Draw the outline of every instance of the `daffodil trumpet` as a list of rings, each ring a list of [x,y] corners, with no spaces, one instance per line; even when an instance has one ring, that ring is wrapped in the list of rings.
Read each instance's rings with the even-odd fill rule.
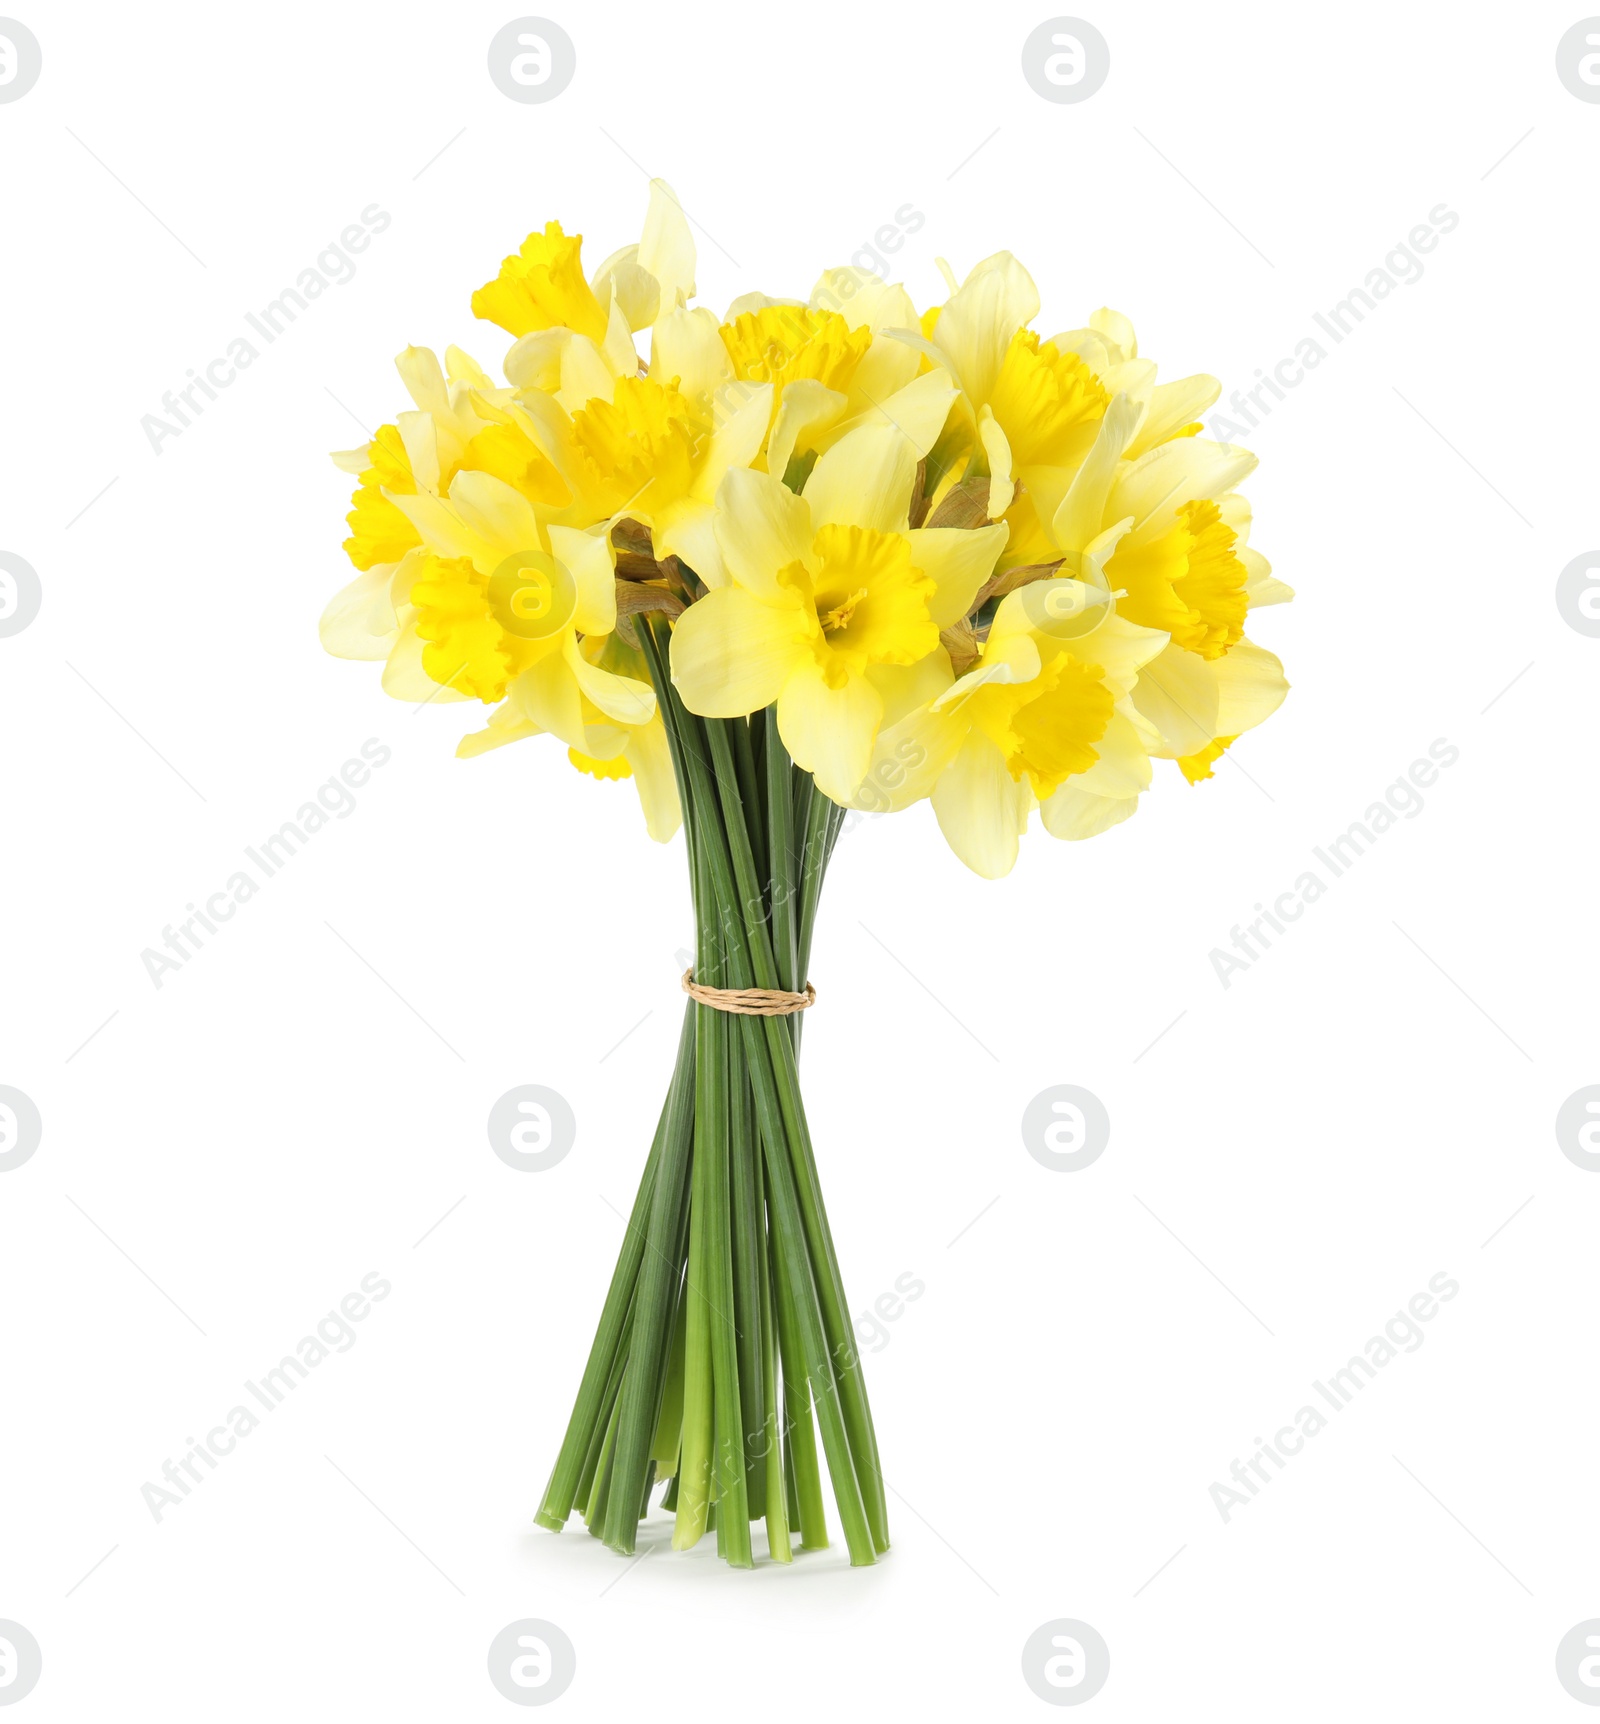
[[[744,294],[721,315],[695,302],[695,242],[672,188],[653,181],[642,236],[585,275],[581,239],[548,222],[473,295],[472,309],[513,339],[499,382],[462,349],[406,348],[396,364],[412,405],[336,462],[357,479],[345,548],[358,573],[325,607],[321,638],[334,655],[382,662],[384,691],[415,704],[478,703],[488,716],[456,749],[474,759],[531,736],[554,736],[586,777],[633,783],[653,839],[684,833],[697,932],[694,978],[669,1089],[538,1522],[557,1531],[575,1514],[614,1550],[632,1552],[657,1488],[678,1550],[712,1533],[731,1564],[752,1565],[758,1521],[772,1560],[828,1544],[825,1478],[851,1564],[871,1564],[889,1548],[885,1490],[864,1379],[797,1077],[803,1018],[724,1011],[716,991],[805,991],[821,886],[848,811],[893,813],[925,803],[953,855],[988,880],[1011,873],[1034,815],[1050,838],[1081,842],[1130,819],[1161,769],[1194,786],[1286,696],[1282,664],[1250,635],[1258,612],[1293,597],[1251,542],[1250,452],[1202,434],[1220,385],[1202,374],[1161,382],[1126,317],[1108,309],[1046,338],[1034,279],[1009,252],[982,260],[923,313],[904,287],[854,267],[824,270],[807,298]]]

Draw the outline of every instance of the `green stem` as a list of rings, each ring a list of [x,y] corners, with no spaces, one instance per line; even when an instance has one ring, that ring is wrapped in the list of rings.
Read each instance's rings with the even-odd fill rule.
[[[799,1105],[792,1039],[778,1018],[738,1018],[769,1170],[778,1266],[793,1300],[802,1348],[852,1564],[871,1563],[887,1545],[886,1519],[869,1414],[832,1248],[818,1202],[814,1162]],[[640,631],[669,734],[678,733],[673,753],[683,799],[701,839],[700,861],[717,902],[719,934],[726,942],[731,986],[774,988],[776,974],[727,735],[716,720],[704,726],[684,708],[666,672],[664,624],[649,617]],[[707,746],[726,794],[720,797]],[[833,1362],[837,1357],[843,1370],[836,1383]]]
[[[803,1538],[824,1537],[814,1448],[808,1482],[805,1465],[811,1408],[796,1404],[809,1388],[852,1563],[870,1563],[888,1544],[884,1497],[871,1416],[799,1091],[793,1029],[778,1018],[737,1017],[697,1007],[695,1133],[684,1379],[684,1419],[674,1544],[692,1543],[705,1528],[712,1490],[716,1492],[719,1543],[733,1561],[747,1561],[749,1499],[744,1461],[751,1420],[740,1418],[740,1354],[735,1280],[748,1281],[748,1267],[734,1268],[751,1227],[744,1175],[736,1173],[738,1209],[730,1190],[728,1082],[741,1068],[747,1076],[764,1159],[773,1293],[770,1323],[784,1363],[786,1448]],[[685,710],[668,674],[669,636],[663,618],[642,618],[638,630],[662,712],[689,835],[700,942],[698,973],[713,985],[771,988],[803,980],[821,881],[843,815],[788,760],[770,713],[761,718],[764,798],[756,787],[756,749],[745,721],[700,721]],[[714,1421],[718,1453],[714,1485],[707,1452]],[[764,1499],[775,1506],[782,1496],[775,1478]],[[720,1045],[707,1016],[717,1020],[725,1038]]]
[[[681,1266],[679,1247],[689,1174],[695,1098],[690,1075],[698,1063],[698,1037],[692,1007],[686,1013],[669,1103],[659,1171],[652,1197],[645,1253],[639,1269],[626,1372],[619,1398],[613,1465],[619,1487],[610,1494],[605,1530],[606,1543],[629,1555],[635,1548],[639,1514],[636,1506],[645,1490],[667,1367]]]
[[[789,1291],[774,1262],[772,1274],[776,1327],[784,1379],[783,1431],[787,1490],[792,1488],[793,1500],[788,1506],[791,1524],[798,1525],[805,1548],[826,1548],[829,1542],[809,1387]]]
[[[745,1088],[742,1070],[736,1076],[733,1038],[728,1015],[715,1008],[697,1005],[696,1167],[703,1175],[696,1188],[696,1203],[704,1203],[700,1289],[708,1307],[714,1448],[713,1475],[719,1553],[736,1566],[751,1566],[745,1424],[740,1380],[746,1341],[740,1330],[736,1283],[736,1217],[733,1188],[734,1085]],[[710,914],[700,915],[697,978],[712,987],[727,985],[727,959]],[[703,858],[713,836],[697,810],[696,827]],[[750,1346],[755,1344],[758,1319],[746,1289]],[[703,867],[696,881],[710,909],[710,881]]]
[[[737,1326],[733,1252],[733,1214],[730,1175],[730,1106],[732,1039],[727,1014],[710,1007],[698,1007],[703,1016],[698,1033],[704,1042],[700,1068],[703,1080],[697,1089],[696,1160],[706,1161],[706,1296],[711,1305],[710,1318],[719,1546],[733,1566],[751,1566],[748,1493],[745,1465],[745,1436],[740,1393],[740,1339]],[[725,985],[720,976],[710,985]]]
[[[838,828],[835,816],[844,813],[813,785],[801,858],[799,884],[801,899],[798,936],[799,972],[803,978],[808,968],[813,934],[824,876]]]
[[[770,1554],[780,1562],[792,1561],[786,1486],[778,1432],[777,1393],[777,1349],[770,1266],[764,1215],[764,1183],[758,1156],[754,1161],[757,1215],[755,1232],[760,1334],[761,1387],[760,1454],[764,1492],[764,1508]]]
[[[646,1244],[648,1220],[657,1170],[673,1094],[669,1088],[623,1241],[567,1430],[535,1522],[553,1531],[561,1531],[579,1494],[579,1483],[618,1350]],[[680,1040],[679,1066],[684,1064],[685,1048]],[[685,1035],[689,1034],[689,1013],[685,1014]]]
[[[887,1515],[878,1454],[862,1370],[800,1095],[793,1039],[778,1018],[762,1018],[785,1132],[793,1161],[798,1198],[854,1462],[875,1545],[880,1552],[888,1549]],[[715,720],[704,726],[719,790],[728,850],[757,987],[776,988],[777,975],[766,926],[758,914],[760,897],[726,735]],[[811,826],[819,835],[816,892],[828,857],[830,816],[813,806]],[[718,873],[720,859],[708,844],[718,896],[727,904]]]
[[[711,1109],[707,1065],[697,1057],[695,1077],[695,1123],[690,1228],[685,1295],[687,1306],[683,1426],[673,1548],[690,1548],[704,1534],[710,1498],[713,1433],[713,1384],[711,1282],[711,1245],[708,1237],[710,1158],[704,1151]],[[694,880],[699,935],[696,966],[698,975],[716,974],[717,963],[709,938],[709,879],[702,855],[703,834],[698,821],[691,818],[686,805],[686,821],[697,858]],[[714,1012],[695,1003],[697,1051],[702,1051],[701,1034]]]
[[[631,1328],[633,1303],[631,1299],[624,1321],[622,1341],[605,1384],[596,1419],[577,1480],[575,1500],[587,1523],[594,1500],[595,1478],[617,1406],[617,1400],[627,1361],[627,1341]]]
[[[758,877],[765,879],[768,874],[765,798],[761,781],[757,776],[752,735],[753,725],[761,722],[759,716],[752,720],[738,719],[726,722],[726,729],[731,735],[741,803],[746,811]]]
[[[764,714],[766,773],[766,810],[769,839],[770,896],[773,947],[781,988],[795,992],[802,985],[799,964],[799,906],[797,883],[792,762],[777,730],[776,707],[768,707]],[[795,1013],[790,1021],[798,1028],[801,1015]]]
[[[740,1061],[735,1060],[732,1075],[729,1152],[731,1174],[733,1307],[738,1340],[739,1401],[743,1416],[743,1447],[752,1515],[762,1513],[766,1495],[765,1406],[765,1370],[762,1341],[762,1245],[764,1237],[757,1130],[751,1086]]]
[[[674,1477],[677,1468],[683,1418],[686,1335],[686,1306],[681,1275],[672,1332],[673,1336],[651,1457],[658,1477]]]
[[[600,1535],[602,1518],[608,1501],[613,1474],[614,1447],[621,1405],[620,1398],[612,1408],[598,1456],[585,1516],[590,1531],[596,1536]]]

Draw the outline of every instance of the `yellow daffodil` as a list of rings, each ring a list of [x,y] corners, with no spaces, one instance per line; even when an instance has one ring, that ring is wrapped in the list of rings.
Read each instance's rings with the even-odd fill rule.
[[[893,425],[910,440],[919,459],[927,454],[944,426],[955,392],[947,373],[937,368],[921,373],[919,355],[885,332],[916,323],[916,311],[905,288],[850,266],[823,272],[806,304],[751,293],[737,300],[716,332],[720,353],[705,322],[692,328],[681,322],[657,331],[656,370],[685,358],[695,385],[713,400],[735,404],[755,385],[772,385],[772,418],[764,465],[775,477],[784,478],[792,462],[823,451],[853,430],[868,424]]]
[[[1191,782],[1210,775],[1210,764],[1228,743],[1275,712],[1288,689],[1279,659],[1247,638],[1244,629],[1250,607],[1286,601],[1293,593],[1273,577],[1267,561],[1246,544],[1251,518],[1247,502],[1233,489],[1257,464],[1250,451],[1196,437],[1174,438],[1127,458],[1141,415],[1129,398],[1118,397],[1101,423],[1095,442],[1042,531],[1043,550],[1063,568],[1108,586],[1124,619],[1168,634],[1168,645],[1142,670],[1132,700],[1155,734],[1150,753],[1180,761]],[[1100,812],[1124,819],[1131,808]]]
[[[716,424],[703,414],[692,396],[651,376],[596,380],[597,392],[571,413],[553,395],[533,387],[520,388],[504,412],[508,434],[546,463],[563,488],[564,501],[547,513],[552,521],[586,527],[627,517],[651,527],[656,556],[677,555],[708,583],[720,581],[720,556],[710,527],[717,489],[728,470],[749,465],[759,453],[768,417],[771,386],[762,386],[733,413]]]
[[[728,584],[714,587],[678,620],[672,644],[672,677],[690,711],[719,718],[750,713],[776,701],[779,731],[792,756],[835,801],[848,802],[865,775],[884,710],[884,687],[938,648],[941,630],[959,621],[990,574],[1005,538],[1005,527],[909,529],[908,518],[917,459],[913,444],[890,426],[867,425],[850,433],[819,458],[799,495],[769,474],[730,470],[718,491],[714,530]]]
[[[964,455],[968,476],[991,476],[989,513],[998,519],[1010,509],[1017,484],[1048,499],[1047,513],[1052,511],[1090,447],[1112,396],[1124,393],[1138,414],[1129,449],[1135,455],[1185,430],[1216,398],[1220,387],[1214,378],[1197,376],[1157,386],[1155,364],[1139,358],[1133,328],[1125,317],[1106,309],[1093,314],[1088,327],[1043,339],[1029,326],[1041,303],[1032,277],[1012,254],[1003,251],[977,265],[944,305],[929,315],[922,334],[903,332],[898,336],[948,371],[961,390],[959,412],[939,451],[939,467],[952,471]],[[1007,561],[1025,561],[1028,553],[1015,530]]]
[[[636,776],[651,828],[667,836],[676,825],[676,796],[664,792],[665,743],[641,661],[616,670],[602,662],[616,618],[612,551],[605,530],[585,531],[543,519],[526,483],[520,488],[491,472],[456,464],[496,429],[458,402],[452,418],[437,399],[431,411],[401,417],[414,458],[397,488],[378,486],[378,498],[407,527],[411,542],[393,564],[374,564],[331,603],[322,621],[324,643],[341,656],[386,660],[384,688],[396,698],[424,702],[475,699],[500,706],[486,732],[462,745],[465,754],[542,730],[561,737],[579,766],[619,760]],[[424,462],[422,452],[448,445],[447,460]],[[550,470],[548,487],[564,499],[569,493]],[[428,366],[407,355],[412,371],[428,376]]]
[[[595,396],[610,400],[616,379],[637,377],[641,370],[633,336],[682,308],[695,293],[696,250],[687,220],[670,185],[654,179],[641,242],[613,253],[586,282],[581,265],[582,235],[567,236],[558,221],[527,237],[519,253],[504,259],[499,276],[473,294],[473,311],[519,338],[505,360],[506,377],[516,388],[543,391],[573,413]]]
[[[1011,871],[1032,810],[1038,806],[1046,829],[1062,837],[1085,837],[1085,802],[1134,800],[1150,779],[1148,748],[1154,733],[1130,699],[1142,669],[1163,650],[1167,636],[1119,617],[1103,587],[1066,576],[1025,585],[1001,600],[975,663],[958,677],[943,651],[929,660],[902,687],[902,710],[888,715],[854,805],[870,812],[896,811],[930,795],[941,830],[958,857],[977,873],[993,879]]]
[[[573,765],[595,776],[634,778],[652,835],[666,839],[680,818],[665,740],[641,659],[618,650],[606,530],[630,503],[637,519],[660,521],[665,556],[675,523],[709,520],[717,484],[730,462],[753,457],[766,427],[767,396],[721,433],[689,415],[678,392],[643,378],[632,332],[682,308],[694,291],[695,248],[678,202],[664,182],[654,182],[642,240],[607,259],[588,283],[582,277],[580,239],[549,223],[474,298],[474,309],[520,338],[506,361],[510,387],[496,385],[474,361],[452,347],[443,368],[426,349],[410,349],[396,362],[416,409],[382,428],[367,447],[334,458],[359,477],[347,550],[362,573],[329,604],[322,625],[324,644],[339,656],[386,660],[385,688],[404,699],[501,701],[485,730],[464,740],[463,755],[546,730],[564,737]]]
[[[641,241],[611,254],[588,281],[583,274],[581,258],[582,235],[566,235],[559,221],[549,221],[543,230],[528,235],[518,253],[504,259],[497,277],[474,292],[472,311],[517,337],[558,328],[577,333],[598,345],[606,338],[613,305],[619,307],[630,332],[649,327],[662,314],[686,302],[695,292],[696,249],[687,221],[672,188],[660,178],[651,182],[649,204]]]
[[[411,347],[397,357],[396,367],[417,408],[382,427],[366,447],[334,455],[336,465],[361,477],[348,521],[353,531],[344,548],[362,574],[332,599],[320,623],[324,647],[336,656],[367,660],[388,658],[405,620],[423,541],[417,527],[395,499],[419,494],[438,499],[464,467],[514,477],[529,500],[552,505],[568,495],[553,469],[531,447],[521,465],[509,457],[505,429],[483,416],[511,398],[510,389],[495,389],[477,363],[455,346],[447,350],[444,368],[430,349]]]
[[[601,670],[578,650],[576,638],[608,634],[615,625],[614,556],[607,534],[544,524],[523,494],[490,474],[466,471],[458,474],[444,500],[420,494],[392,499],[413,522],[423,541],[426,562],[410,592],[417,619],[401,632],[385,680],[408,690],[400,698],[415,698],[415,668],[438,690],[422,690],[423,697],[457,694],[495,703],[512,689],[525,715],[585,753],[579,694],[613,720],[629,724],[645,723],[655,708],[648,685]]]
[[[335,463],[360,479],[348,520],[352,534],[344,546],[356,568],[365,571],[396,562],[419,542],[414,529],[383,493],[409,493],[422,489],[437,494],[461,466],[482,465],[483,446],[472,447],[489,426],[478,410],[484,397],[509,399],[510,390],[495,391],[480,367],[457,347],[447,349],[444,368],[427,348],[409,347],[394,362],[416,410],[398,415],[394,424],[385,424],[365,447],[335,454]]]
[[[528,234],[518,253],[504,259],[496,279],[479,288],[472,297],[473,312],[517,337],[556,327],[577,331],[597,343],[604,338],[608,314],[583,275],[581,259],[582,235],[566,236],[559,221],[552,220],[541,231]]]

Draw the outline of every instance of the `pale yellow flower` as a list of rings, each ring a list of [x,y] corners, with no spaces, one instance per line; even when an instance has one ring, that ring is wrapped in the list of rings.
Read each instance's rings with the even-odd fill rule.
[[[584,771],[614,760],[636,777],[652,833],[667,837],[677,824],[677,797],[663,781],[665,741],[641,660],[605,662],[616,619],[614,560],[605,525],[585,530],[554,521],[554,506],[541,507],[520,487],[490,471],[457,465],[498,429],[460,401],[400,418],[412,464],[391,474],[397,487],[377,486],[377,499],[394,517],[388,528],[398,560],[374,564],[330,603],[322,624],[324,645],[339,656],[384,660],[383,687],[395,698],[422,703],[474,700],[499,705],[486,730],[463,741],[463,755],[542,731],[558,736]],[[402,373],[429,378],[431,368],[412,351],[403,358]],[[545,488],[566,499],[564,481]]]
[[[586,281],[581,262],[582,235],[566,235],[559,221],[548,222],[543,230],[528,235],[518,253],[504,258],[498,276],[473,293],[472,311],[518,338],[549,330],[573,331],[596,345],[605,341],[615,307],[629,331],[641,330],[695,295],[696,250],[688,222],[673,190],[663,179],[650,183],[650,198],[641,241],[612,253]]]
[[[769,474],[732,470],[719,488],[714,530],[728,584],[714,587],[676,622],[672,648],[672,676],[690,710],[715,718],[747,714],[776,701],[779,730],[791,755],[835,801],[847,802],[861,785],[883,715],[885,687],[938,648],[940,630],[960,620],[991,572],[1007,532],[1000,524],[977,530],[909,528],[909,510],[917,459],[912,443],[889,425],[867,425],[849,433],[819,458],[799,495]]]
[[[534,387],[521,387],[507,409],[507,421],[546,464],[564,487],[565,502],[549,511],[549,519],[585,527],[629,517],[651,528],[656,557],[678,556],[710,584],[721,581],[720,560],[711,525],[717,488],[730,470],[749,466],[759,455],[769,413],[771,385],[759,387],[732,413],[716,422],[698,407],[694,397],[653,377],[594,378],[595,391],[581,408],[569,412],[556,397]]]
[[[1119,395],[1102,421],[1094,444],[1047,521],[1037,523],[1044,553],[1067,574],[1081,576],[1115,593],[1118,612],[1131,622],[1167,632],[1168,644],[1141,671],[1132,702],[1151,733],[1150,754],[1183,762],[1187,777],[1204,777],[1222,747],[1272,714],[1289,688],[1277,657],[1245,636],[1250,608],[1286,601],[1293,593],[1273,577],[1267,561],[1247,546],[1251,510],[1235,488],[1257,465],[1250,451],[1196,437],[1173,438],[1128,459],[1141,414],[1133,402]],[[1134,811],[1132,800],[1108,797],[1082,807],[1082,826],[1097,831]]]
[[[1197,376],[1158,386],[1154,362],[1140,359],[1131,323],[1118,313],[1104,309],[1092,315],[1089,326],[1042,339],[1030,326],[1041,304],[1031,275],[1010,252],[1000,252],[978,264],[944,304],[924,319],[922,334],[902,333],[899,337],[949,373],[960,390],[957,412],[939,451],[947,468],[965,458],[969,476],[991,476],[990,513],[997,518],[1009,511],[1017,483],[1050,500],[1043,512],[1052,512],[1074,470],[1088,453],[1112,396],[1125,394],[1137,412],[1128,452],[1134,456],[1179,433],[1216,399],[1220,387],[1214,378]],[[1015,531],[1007,561],[1027,560]]]
[[[928,453],[944,426],[956,391],[944,370],[921,371],[921,358],[891,332],[917,323],[916,309],[904,288],[861,269],[846,267],[823,272],[806,303],[752,293],[737,299],[711,343],[709,325],[658,329],[654,367],[672,368],[676,358],[689,357],[694,384],[713,401],[736,403],[752,385],[772,385],[772,418],[764,465],[776,478],[864,425],[892,425],[910,441],[919,459]]]
[[[515,391],[546,397],[574,416],[596,399],[612,402],[619,379],[638,379],[643,369],[633,335],[681,311],[695,292],[696,250],[688,222],[671,187],[660,179],[652,181],[642,240],[611,254],[587,282],[581,270],[581,236],[566,236],[556,221],[528,237],[519,253],[504,259],[499,276],[473,294],[473,310],[519,338],[505,357],[504,372]]]
[[[1102,587],[1068,577],[1057,577],[1024,586],[1001,600],[976,663],[958,678],[942,652],[917,667],[915,692],[908,682],[903,707],[884,724],[855,806],[871,811],[895,811],[930,796],[942,833],[956,854],[976,872],[992,879],[1010,872],[1032,811],[1039,807],[1045,828],[1058,836],[1082,836],[1083,799],[1135,798],[1150,782],[1149,728],[1131,701],[1140,672],[1165,647],[1166,635],[1120,618]]]

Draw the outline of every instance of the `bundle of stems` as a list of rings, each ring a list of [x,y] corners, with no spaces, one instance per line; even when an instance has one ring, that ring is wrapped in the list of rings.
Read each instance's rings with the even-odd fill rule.
[[[673,1549],[687,1549],[714,1529],[719,1553],[733,1566],[753,1566],[751,1522],[764,1517],[770,1556],[789,1562],[796,1533],[803,1549],[827,1546],[818,1434],[852,1565],[870,1564],[889,1547],[884,1490],[863,1373],[821,1191],[797,1075],[802,1016],[740,1016],[691,1000],[686,1008],[677,1061],[564,1440],[536,1521],[559,1531],[575,1510],[612,1549],[631,1555],[655,1485],[668,1480],[661,1507],[675,1512]],[[771,707],[746,719],[703,719],[687,712],[669,679],[667,623],[660,616],[640,616],[635,623],[665,723],[683,808],[697,929],[695,980],[711,988],[803,989],[820,889],[843,814],[788,757]]]

